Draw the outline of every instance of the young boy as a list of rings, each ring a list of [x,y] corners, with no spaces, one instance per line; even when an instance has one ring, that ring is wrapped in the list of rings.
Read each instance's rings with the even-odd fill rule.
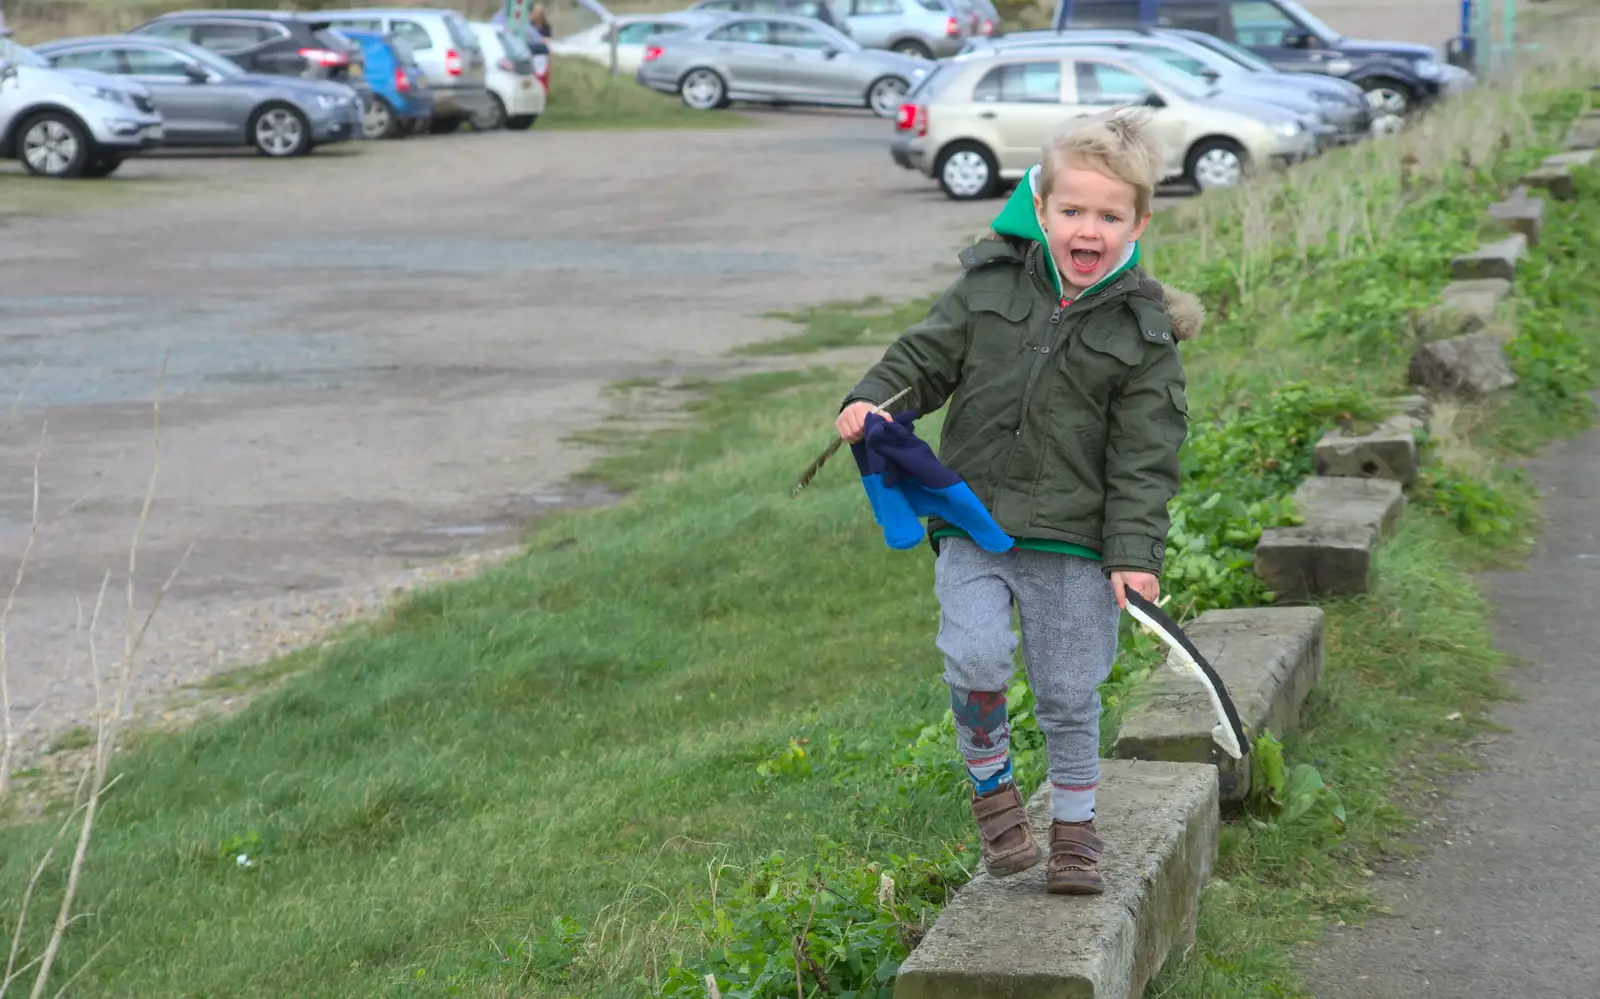
[[[1103,846],[1093,827],[1099,756],[1099,686],[1113,666],[1124,586],[1156,600],[1169,522],[1167,504],[1179,486],[1179,449],[1187,434],[1186,379],[1175,342],[1197,335],[1204,313],[1194,296],[1163,287],[1140,270],[1137,240],[1150,219],[1150,198],[1162,172],[1163,154],[1149,130],[1149,109],[1126,108],[1071,122],[1044,147],[1042,160],[995,218],[992,234],[960,253],[964,272],[849,393],[835,427],[847,441],[860,441],[873,406],[909,386],[912,392],[895,408],[928,414],[949,402],[939,450],[941,462],[964,479],[1016,546],[998,555],[981,549],[960,530],[934,518],[928,525],[936,552],[935,592],[942,611],[939,638],[961,751],[973,782],[972,802],[986,868],[994,877],[1019,873],[1041,860],[1011,770],[1006,692],[1014,673],[1011,606],[1018,607],[1027,675],[1038,704],[1034,715],[1046,738],[1053,797],[1047,885],[1051,893],[1096,894],[1104,890],[1097,866]]]

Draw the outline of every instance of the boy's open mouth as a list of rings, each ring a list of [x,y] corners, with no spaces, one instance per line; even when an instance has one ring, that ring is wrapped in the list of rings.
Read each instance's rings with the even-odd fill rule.
[[[1098,268],[1102,258],[1102,252],[1094,250],[1075,249],[1070,252],[1070,262],[1075,271],[1086,274],[1091,273]]]

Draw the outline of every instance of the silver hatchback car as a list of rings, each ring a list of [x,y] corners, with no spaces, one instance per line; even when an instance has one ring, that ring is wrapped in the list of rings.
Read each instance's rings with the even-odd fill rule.
[[[867,47],[887,49],[904,55],[926,59],[955,55],[969,37],[970,20],[954,0],[844,0],[845,18],[852,38]]]
[[[319,18],[339,27],[363,29],[393,36],[409,47],[433,94],[432,132],[453,132],[462,122],[491,113],[492,104],[487,85],[485,56],[467,19],[455,10],[404,7],[380,8],[329,9],[316,11]]]
[[[700,111],[721,108],[736,100],[780,104],[803,104],[869,108],[880,117],[893,119],[906,92],[930,70],[930,61],[865,47],[816,19],[778,15],[730,15],[680,32],[648,38],[636,80],[659,92],[680,94],[685,104]]]

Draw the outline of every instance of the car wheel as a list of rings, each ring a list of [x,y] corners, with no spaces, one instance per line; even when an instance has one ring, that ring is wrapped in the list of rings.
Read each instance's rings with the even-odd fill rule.
[[[866,95],[867,107],[879,117],[893,119],[902,103],[909,88],[908,82],[899,77],[889,76],[876,80],[869,88]]]
[[[401,130],[399,120],[390,104],[381,96],[376,96],[364,107],[362,130],[363,137],[369,140],[390,139],[400,134]]]
[[[982,145],[972,142],[958,142],[946,148],[940,155],[936,165],[935,174],[946,195],[953,200],[979,200],[994,196],[999,187],[999,169],[993,154]]]
[[[19,131],[18,156],[29,174],[54,178],[75,178],[82,175],[91,158],[89,141],[85,129],[75,118],[60,112],[46,112],[27,120]]]
[[[915,40],[905,40],[894,44],[892,51],[905,56],[922,59],[932,59],[932,52],[925,44]]]
[[[471,118],[471,123],[474,130],[479,131],[490,131],[499,129],[503,126],[507,118],[506,110],[503,101],[495,94],[489,93],[489,107],[481,112],[474,113]]]
[[[248,130],[252,143],[261,154],[275,158],[285,158],[309,153],[311,142],[309,124],[301,112],[287,104],[269,104],[257,110],[249,121]]]
[[[538,114],[527,115],[511,116],[506,119],[505,124],[505,128],[513,130],[526,130],[532,127],[538,118]]]
[[[1203,191],[1208,189],[1236,187],[1244,181],[1249,167],[1248,156],[1238,144],[1226,139],[1207,139],[1197,144],[1190,152],[1186,160],[1185,179]]]
[[[699,68],[689,71],[680,81],[680,94],[685,105],[696,110],[711,110],[725,106],[727,88],[724,80],[716,71],[705,68]]]
[[[1361,82],[1368,102],[1374,112],[1383,115],[1403,116],[1413,104],[1413,94],[1410,88],[1397,80],[1379,77]]]
[[[123,161],[122,157],[102,154],[93,157],[83,170],[83,177],[102,178],[108,177],[119,169]]]

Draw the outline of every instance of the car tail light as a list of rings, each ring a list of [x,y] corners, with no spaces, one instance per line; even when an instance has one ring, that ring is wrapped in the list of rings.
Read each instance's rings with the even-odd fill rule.
[[[448,49],[445,55],[445,69],[446,73],[452,76],[460,76],[462,73],[462,62],[460,54],[455,49]]]
[[[961,32],[960,22],[956,17],[952,16],[947,18],[945,31],[948,36],[952,37],[959,36]]]
[[[534,53],[533,58],[534,74],[544,88],[547,95],[549,91],[550,67],[550,58],[546,55]]]
[[[986,37],[992,35],[994,28],[994,22],[990,19],[985,18],[983,25],[983,33]]]
[[[928,123],[926,106],[907,103],[899,106],[897,110],[896,123],[896,131],[910,131],[915,130],[918,138],[926,136]]]
[[[646,47],[642,57],[644,62],[650,62],[660,57],[665,52],[661,46],[651,45]]]
[[[350,63],[349,56],[345,53],[332,50],[317,48],[303,48],[298,50],[298,54],[309,62],[322,67],[347,67]]]
[[[411,87],[411,82],[409,77],[404,68],[397,66],[394,71],[394,85],[396,90],[401,93],[406,93],[410,91]]]

